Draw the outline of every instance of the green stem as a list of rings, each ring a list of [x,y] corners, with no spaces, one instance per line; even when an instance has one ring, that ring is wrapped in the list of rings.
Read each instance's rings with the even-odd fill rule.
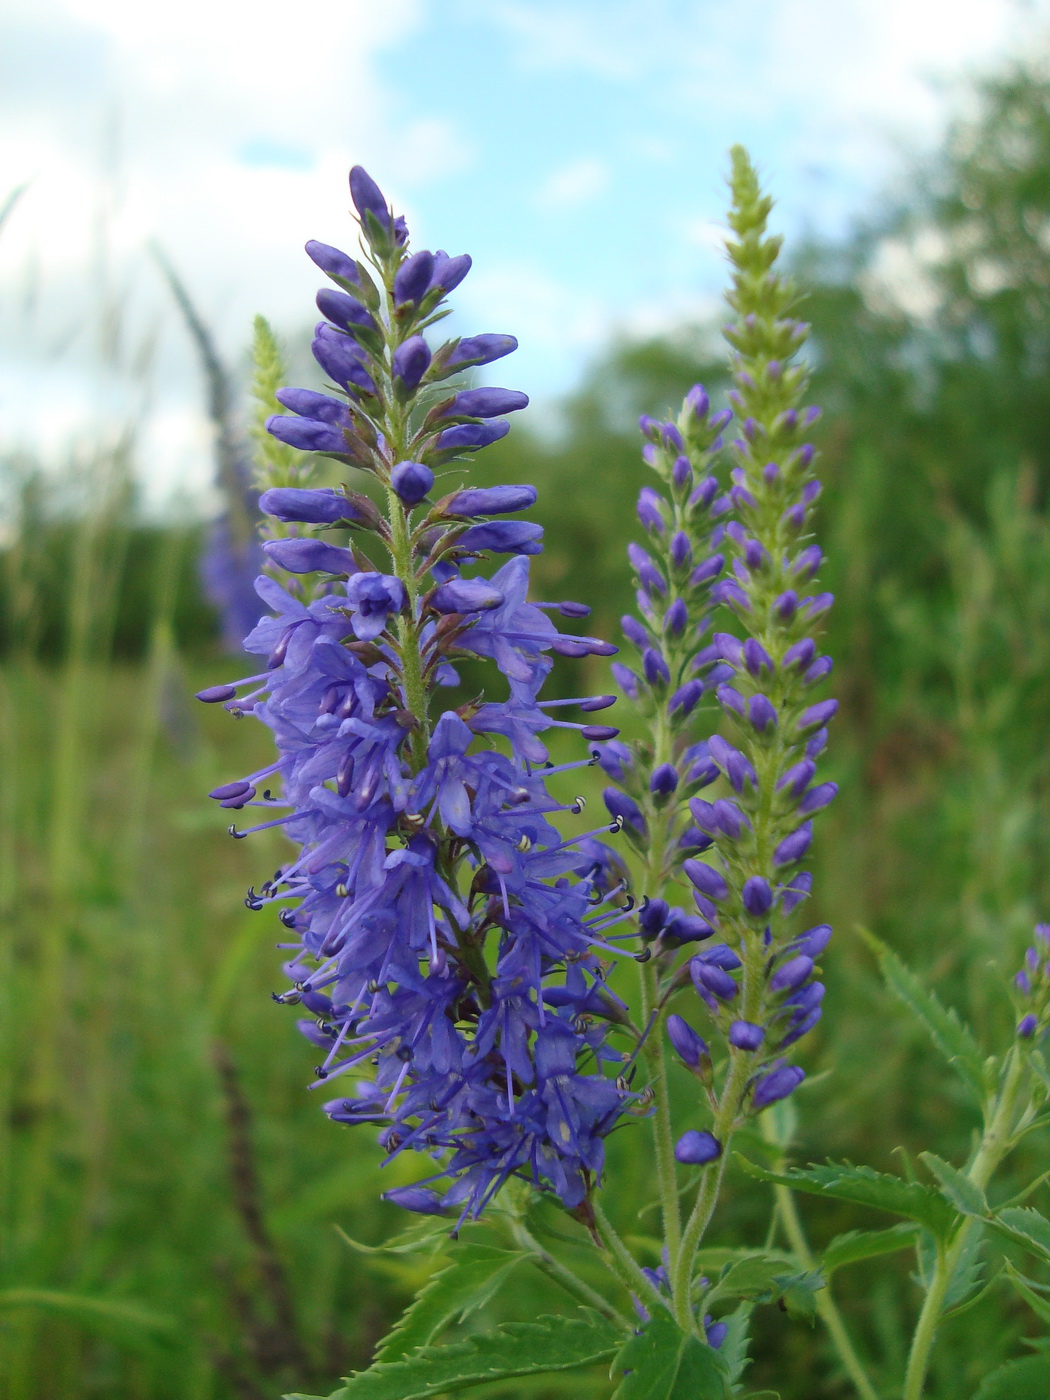
[[[668,1299],[661,1295],[637,1263],[597,1202],[592,1202],[598,1234],[605,1248],[602,1257],[606,1265],[630,1293],[644,1300],[647,1306],[667,1309]]]
[[[840,1313],[830,1291],[829,1284],[816,1294],[817,1310],[842,1363],[862,1400],[878,1400],[878,1396],[857,1355]],[[797,1209],[793,1192],[787,1186],[775,1186],[775,1194],[779,1215],[792,1249],[802,1267],[811,1272],[817,1265],[808,1243]],[[769,1115],[761,1115],[760,1122],[763,1137],[767,1142],[776,1143]]]
[[[906,1373],[902,1400],[922,1400],[931,1351],[947,1293],[972,1229],[979,1222],[972,1216],[962,1221],[948,1246],[939,1247],[933,1277],[914,1334]],[[1024,1075],[1024,1062],[1015,1045],[1010,1051],[997,1102],[990,1105],[986,1120],[987,1125],[977,1153],[966,1175],[970,1181],[984,1190],[998,1166],[1013,1144],[1012,1129],[1017,1100]]]
[[[712,1127],[713,1133],[722,1148],[719,1158],[705,1168],[694,1207],[684,1232],[677,1264],[673,1276],[674,1315],[683,1329],[696,1330],[691,1303],[691,1288],[695,1256],[714,1211],[723,1178],[733,1130],[750,1074],[753,1056],[742,1052],[733,1052],[729,1071]]]
[[[652,1125],[658,1189],[660,1198],[665,1242],[667,1248],[669,1269],[675,1270],[681,1245],[681,1217],[675,1163],[667,1068],[662,1029],[662,1014],[658,1014],[650,1030],[643,1051],[656,1097]],[[656,978],[651,963],[639,965],[643,1025],[647,1025],[657,1001]]]
[[[579,1301],[593,1308],[611,1321],[625,1327],[630,1325],[629,1320],[612,1304],[541,1245],[523,1224],[516,1223],[513,1228],[516,1240],[543,1272],[559,1283]]]

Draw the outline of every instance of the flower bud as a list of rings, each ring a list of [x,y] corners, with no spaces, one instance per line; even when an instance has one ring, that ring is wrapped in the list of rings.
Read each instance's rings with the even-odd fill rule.
[[[674,1152],[676,1160],[683,1164],[694,1165],[706,1165],[721,1156],[722,1149],[717,1139],[707,1130],[688,1130],[676,1142]]]
[[[735,1048],[750,1052],[754,1052],[761,1047],[765,1033],[763,1028],[756,1024],[742,1020],[737,1020],[731,1023],[728,1036],[729,1042]]]
[[[391,473],[391,486],[403,503],[411,507],[421,503],[433,485],[434,475],[433,470],[421,463],[404,461],[395,465]]]
[[[705,1042],[679,1014],[673,1013],[667,1017],[666,1028],[668,1036],[674,1049],[686,1066],[694,1069],[698,1067],[702,1059],[709,1058],[709,1048]]]

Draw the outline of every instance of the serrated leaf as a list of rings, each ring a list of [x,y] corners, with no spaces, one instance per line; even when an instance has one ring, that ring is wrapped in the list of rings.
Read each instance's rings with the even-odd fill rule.
[[[1009,1261],[1005,1262],[1005,1268],[1009,1281],[1021,1297],[1025,1300],[1040,1319],[1050,1325],[1050,1299],[1040,1296],[1038,1290],[1044,1287],[1025,1277]]]
[[[375,1361],[381,1363],[397,1361],[431,1342],[440,1330],[455,1319],[462,1320],[490,1300],[511,1271],[523,1257],[481,1245],[460,1246],[452,1261],[432,1275],[406,1310],[394,1328],[380,1343],[375,1354]]]
[[[988,1093],[985,1069],[985,1057],[971,1031],[961,1020],[953,1008],[946,1008],[933,992],[926,988],[889,947],[867,930],[860,930],[877,957],[883,977],[888,987],[924,1026],[936,1047],[971,1091],[978,1106],[983,1107]]]
[[[998,1368],[983,1380],[973,1400],[1045,1400],[1050,1393],[1050,1355],[1042,1354],[1008,1362]]]
[[[425,1219],[411,1222],[408,1227],[383,1244],[369,1245],[351,1238],[340,1226],[335,1226],[336,1233],[355,1252],[371,1256],[376,1256],[421,1253],[427,1250],[433,1251],[448,1244],[448,1222]]]
[[[832,1163],[790,1169],[781,1173],[770,1172],[738,1156],[737,1161],[748,1172],[759,1179],[815,1195],[851,1201],[917,1221],[942,1238],[949,1234],[957,1222],[957,1214],[940,1193],[919,1183],[907,1182],[867,1167]]]
[[[942,1193],[962,1215],[982,1217],[988,1215],[988,1205],[983,1190],[956,1168],[932,1152],[921,1152],[920,1157],[938,1180]]]
[[[614,1378],[623,1376],[612,1400],[726,1400],[729,1394],[725,1365],[718,1352],[694,1335],[684,1332],[667,1313],[656,1313],[638,1335],[631,1337],[616,1355],[610,1374]]]
[[[749,1362],[748,1353],[748,1331],[753,1305],[745,1301],[731,1313],[720,1319],[726,1326],[727,1331],[719,1350],[720,1357],[726,1368],[728,1380],[731,1386],[735,1385],[740,1381]]]
[[[609,1360],[622,1344],[622,1334],[597,1314],[583,1309],[576,1317],[546,1316],[533,1323],[507,1323],[488,1334],[482,1334],[445,1346],[424,1348],[403,1361],[373,1365],[369,1370],[350,1376],[343,1387],[331,1395],[328,1400],[422,1400],[479,1385],[522,1376],[569,1370]],[[320,1400],[316,1397],[292,1395],[285,1400]]]
[[[1020,1244],[1045,1262],[1050,1262],[1050,1221],[1037,1210],[1029,1207],[1009,1207],[1001,1210],[989,1220],[989,1224],[1003,1234]]]
[[[898,1251],[914,1244],[919,1227],[912,1223],[903,1223],[878,1231],[850,1231],[833,1238],[823,1252],[822,1268],[825,1275],[830,1275],[836,1270],[852,1263]]]
[[[816,1317],[817,1305],[817,1293],[826,1286],[826,1282],[819,1269],[782,1277],[775,1280],[780,1292],[780,1299],[790,1316],[812,1323]]]
[[[781,1291],[776,1279],[785,1277],[785,1262],[783,1258],[760,1252],[753,1252],[729,1264],[704,1297],[705,1309],[716,1300],[724,1298],[752,1299],[757,1301],[765,1296],[778,1297]]]

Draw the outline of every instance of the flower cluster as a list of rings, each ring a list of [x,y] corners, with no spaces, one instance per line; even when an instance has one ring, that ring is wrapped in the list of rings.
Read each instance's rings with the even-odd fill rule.
[[[1042,1039],[1050,1028],[1050,924],[1037,924],[1034,931],[1034,943],[1026,950],[1023,966],[1014,976],[1015,997],[1021,1014],[1016,1029],[1017,1036],[1023,1040]]]
[[[313,351],[334,392],[284,387],[276,396],[287,410],[266,425],[275,439],[370,474],[378,491],[277,486],[263,492],[261,509],[296,533],[273,532],[264,549],[288,582],[260,578],[257,591],[271,610],[244,642],[266,661],[257,676],[200,694],[268,725],[278,748],[273,765],[211,793],[225,808],[263,808],[261,827],[282,826],[299,853],[247,900],[252,908],[280,905],[292,989],[276,997],[311,1013],[300,1027],[320,1052],[315,1084],[341,1083],[325,1109],[337,1123],[375,1125],[388,1159],[409,1149],[433,1155],[435,1168],[426,1181],[386,1193],[408,1209],[477,1214],[510,1175],[520,1174],[583,1213],[603,1163],[603,1139],[635,1099],[620,1071],[637,1034],[606,981],[609,928],[627,916],[616,858],[592,833],[565,841],[550,819],[564,808],[546,790],[550,761],[541,734],[554,727],[574,729],[587,741],[612,739],[618,732],[587,717],[613,703],[611,695],[552,702],[539,699],[554,654],[576,657],[616,651],[596,638],[559,633],[548,613],[585,617],[582,605],[529,603],[529,555],[540,550],[541,527],[513,516],[536,501],[531,486],[435,488],[462,458],[506,434],[504,415],[527,404],[518,391],[445,385],[451,377],[513,351],[513,337],[484,334],[430,346],[424,333],[444,315],[443,300],[469,271],[470,258],[409,249],[407,230],[365,171],[355,166],[349,181],[361,228],[363,260],[313,241],[306,252],[335,285],[321,291]],[[508,698],[441,703],[457,682],[456,659],[470,655],[491,659],[509,683]],[[511,556],[490,578],[472,569],[491,552]],[[553,712],[574,702],[584,718],[560,721]],[[627,1052],[608,1043],[622,1029]]]
[[[745,1060],[747,1097],[754,1112],[792,1092],[805,1074],[782,1055],[821,1017],[822,984],[815,979],[816,963],[832,932],[822,925],[792,936],[789,917],[809,892],[812,876],[801,868],[812,838],[812,818],[836,796],[836,784],[816,781],[816,763],[838,702],[813,699],[813,688],[831,671],[831,659],[818,653],[819,628],[833,598],[816,587],[822,551],[808,540],[807,524],[820,488],[812,473],[814,449],[804,438],[818,411],[799,407],[807,373],[794,361],[807,329],[791,316],[793,289],[772,270],[780,243],[765,234],[770,206],[743,151],[733,153],[730,257],[735,277],[728,299],[736,318],[724,331],[734,351],[732,403],[742,432],[731,444],[735,458],[730,495],[733,516],[724,529],[732,566],[712,592],[734,619],[734,631],[715,632],[709,647],[719,679],[714,692],[731,734],[710,739],[709,756],[728,788],[725,798],[690,801],[692,818],[710,846],[703,859],[690,857],[683,862],[699,914],[717,927],[721,941],[705,948],[688,965],[692,983],[734,1056]]]

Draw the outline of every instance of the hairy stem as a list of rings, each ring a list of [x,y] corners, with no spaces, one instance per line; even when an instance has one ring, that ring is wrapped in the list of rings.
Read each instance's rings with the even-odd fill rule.
[[[598,1234],[605,1248],[602,1255],[603,1261],[631,1294],[643,1300],[648,1307],[667,1308],[668,1300],[662,1296],[637,1263],[597,1202],[592,1202]]]
[[[839,1357],[859,1396],[864,1400],[878,1400],[878,1395],[857,1355],[840,1313],[830,1291],[830,1285],[826,1285],[816,1295],[817,1310]],[[817,1263],[810,1249],[797,1209],[793,1193],[789,1187],[779,1185],[774,1188],[778,1214],[793,1251],[804,1270],[813,1270]],[[775,1144],[776,1139],[772,1129],[772,1120],[766,1115],[761,1115],[760,1124],[764,1140]]]
[[[906,1373],[902,1400],[921,1400],[933,1345],[947,1293],[972,1229],[977,1222],[974,1217],[966,1217],[960,1224],[948,1245],[939,1248],[933,1276],[914,1334]],[[990,1104],[985,1120],[987,1125],[978,1150],[966,1174],[970,1181],[984,1190],[1001,1162],[1013,1144],[1013,1122],[1018,1098],[1024,1077],[1024,1060],[1015,1046],[1010,1052],[997,1098]]]
[[[626,1327],[630,1325],[628,1319],[611,1303],[541,1245],[522,1223],[518,1222],[513,1227],[515,1239],[536,1265],[549,1277],[556,1281],[579,1301],[594,1309],[614,1323]]]

